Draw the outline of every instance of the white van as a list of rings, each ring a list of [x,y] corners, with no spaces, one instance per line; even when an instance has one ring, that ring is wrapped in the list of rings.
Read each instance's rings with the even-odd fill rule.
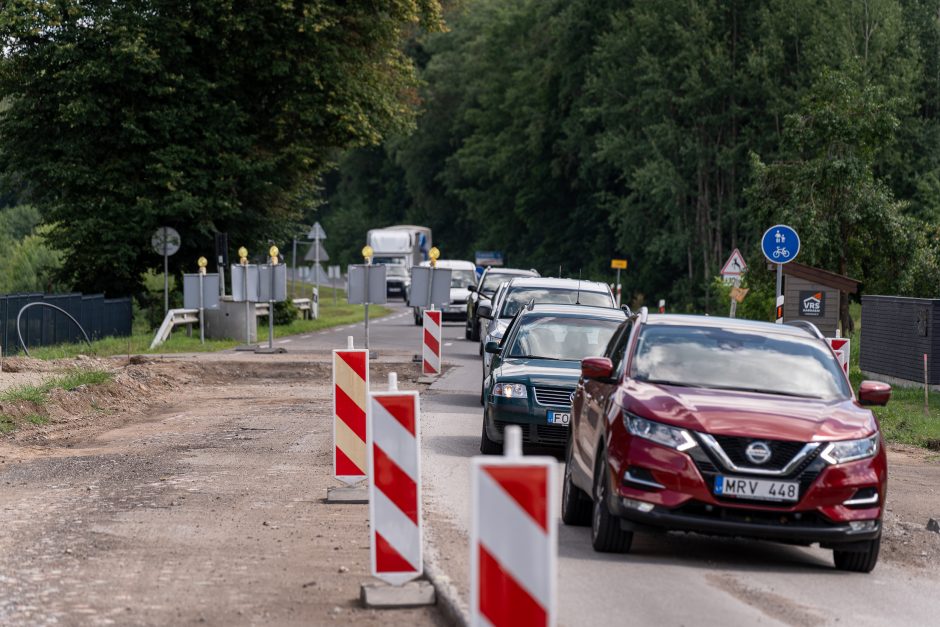
[[[471,261],[455,260],[438,260],[437,267],[451,269],[450,303],[444,306],[442,314],[442,320],[466,320],[466,302],[470,293],[468,287],[472,285],[476,287],[477,281],[476,267]],[[415,325],[422,326],[423,308],[414,307],[413,312]],[[430,262],[421,262],[421,266],[429,266]]]

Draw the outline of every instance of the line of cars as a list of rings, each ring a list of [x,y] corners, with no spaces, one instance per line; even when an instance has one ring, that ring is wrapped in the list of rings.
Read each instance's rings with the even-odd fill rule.
[[[532,271],[489,270],[467,300],[467,339],[480,341],[483,356],[481,452],[500,453],[506,426],[520,426],[526,447],[552,450],[565,458],[561,517],[566,525],[590,525],[592,547],[601,552],[628,552],[635,532],[682,531],[754,538],[833,549],[835,567],[844,571],[871,572],[878,560],[887,482],[887,463],[880,428],[869,406],[887,404],[892,388],[881,382],[863,381],[856,394],[832,349],[812,324],[786,325],[704,316],[637,313],[618,309],[606,284],[536,277]]]

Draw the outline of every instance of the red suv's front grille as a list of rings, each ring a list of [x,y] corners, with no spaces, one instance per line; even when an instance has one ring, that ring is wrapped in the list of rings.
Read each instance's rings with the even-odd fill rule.
[[[751,467],[767,470],[779,470],[785,467],[804,447],[806,443],[800,442],[771,440],[730,436],[715,435],[714,437],[726,454],[735,465],[742,468]],[[764,442],[770,448],[771,456],[767,462],[758,466],[749,460],[746,455],[746,448],[754,442]]]

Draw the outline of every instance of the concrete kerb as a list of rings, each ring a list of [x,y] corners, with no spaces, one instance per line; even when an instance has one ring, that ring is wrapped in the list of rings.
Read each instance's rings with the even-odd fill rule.
[[[437,604],[446,620],[452,624],[461,627],[466,627],[470,624],[469,607],[461,598],[459,592],[449,577],[445,574],[440,566],[440,559],[433,541],[433,532],[429,524],[425,527],[424,572],[426,577],[434,587],[437,595]]]

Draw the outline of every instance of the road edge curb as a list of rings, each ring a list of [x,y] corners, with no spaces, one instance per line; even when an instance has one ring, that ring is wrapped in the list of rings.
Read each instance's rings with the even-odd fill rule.
[[[433,536],[429,527],[425,527],[425,542],[424,571],[425,575],[434,587],[436,592],[438,604],[445,618],[454,625],[465,627],[469,626],[469,611],[466,605],[462,600],[460,594],[449,576],[445,574],[439,564],[439,556],[433,542]]]

